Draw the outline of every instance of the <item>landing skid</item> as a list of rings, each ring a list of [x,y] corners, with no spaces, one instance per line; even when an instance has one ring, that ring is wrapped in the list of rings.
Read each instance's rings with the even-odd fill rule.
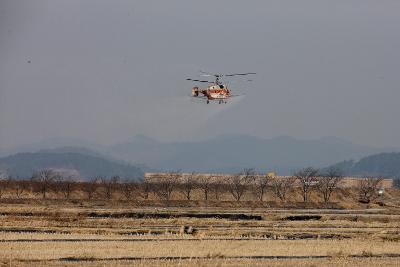
[[[227,101],[222,100],[218,100],[218,104],[227,104]],[[206,103],[209,104],[210,102],[210,100],[207,100]]]
[[[219,99],[220,100],[216,99],[211,99],[211,100],[204,97],[197,97],[189,96],[192,101],[195,102],[199,103],[200,102],[205,103],[202,101],[206,100],[206,104],[210,104],[212,102],[218,102],[218,104],[227,104],[228,102],[227,100]]]

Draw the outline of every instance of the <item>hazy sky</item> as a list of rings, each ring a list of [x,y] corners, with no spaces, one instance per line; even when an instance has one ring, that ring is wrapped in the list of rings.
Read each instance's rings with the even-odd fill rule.
[[[310,139],[325,136],[337,136],[359,143],[380,146],[400,146],[400,0],[341,0],[211,1],[183,1],[49,0],[0,0],[0,147],[10,147],[56,137],[72,137],[107,144],[128,140],[137,134],[144,134],[162,140],[192,140],[228,133],[248,134],[268,138],[281,135]],[[227,73],[234,72],[257,72],[253,82],[232,82],[231,86],[235,93],[247,94],[226,105],[208,105],[191,101],[188,96],[193,85],[184,78],[197,77],[199,70]]]

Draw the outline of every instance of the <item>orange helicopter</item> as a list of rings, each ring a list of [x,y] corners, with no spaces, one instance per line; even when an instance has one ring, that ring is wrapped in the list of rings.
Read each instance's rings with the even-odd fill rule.
[[[201,98],[206,99],[206,103],[209,104],[211,100],[218,101],[219,104],[224,103],[226,104],[228,99],[232,97],[240,96],[242,95],[235,95],[231,94],[231,90],[229,89],[227,84],[225,84],[221,81],[222,77],[243,76],[257,74],[252,72],[246,73],[224,74],[214,74],[201,71],[202,75],[201,76],[215,77],[215,81],[211,82],[211,81],[187,78],[186,80],[196,82],[205,83],[209,83],[208,88],[201,89],[196,86],[192,88],[192,97]],[[252,80],[247,80],[250,81]]]

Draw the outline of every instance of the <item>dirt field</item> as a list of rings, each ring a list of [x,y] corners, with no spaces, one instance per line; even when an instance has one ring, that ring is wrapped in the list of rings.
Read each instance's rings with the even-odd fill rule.
[[[400,260],[400,209],[388,207],[376,207],[352,209],[295,209],[228,207],[204,207],[198,208],[188,207],[155,207],[154,203],[146,207],[122,203],[58,201],[40,201],[26,200],[17,202],[3,201],[0,207],[0,263],[5,266],[46,265],[74,266],[85,265],[102,266],[106,265],[169,266],[177,265],[220,266],[257,266],[272,265],[277,266],[292,265],[307,266],[311,265],[324,266],[352,265],[359,266],[396,266]]]

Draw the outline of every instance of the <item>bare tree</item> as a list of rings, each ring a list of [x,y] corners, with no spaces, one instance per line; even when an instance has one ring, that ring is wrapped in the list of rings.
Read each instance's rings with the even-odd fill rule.
[[[271,178],[270,176],[266,175],[257,175],[254,180],[253,191],[254,194],[258,200],[262,202],[268,186],[270,182]]]
[[[134,198],[135,198],[135,194],[138,189],[139,189],[139,185],[135,180],[129,179],[120,184],[122,194],[123,194],[126,200],[130,200]]]
[[[95,192],[96,192],[99,185],[99,179],[101,178],[95,177],[93,178],[92,178],[88,181],[83,182],[82,185],[82,190],[86,195],[88,200],[91,200],[94,196]]]
[[[171,198],[173,192],[176,188],[178,181],[180,180],[181,174],[180,172],[169,172],[166,176],[166,177],[159,179],[156,184],[155,191],[158,196],[162,199],[169,201]]]
[[[29,188],[29,181],[16,178],[10,178],[10,188],[13,193],[18,199],[21,198],[25,191],[27,191]]]
[[[309,196],[311,192],[312,188],[318,184],[318,170],[311,167],[309,167],[300,170],[296,172],[295,173],[294,175],[299,182],[301,186],[303,198],[304,203],[309,201]]]
[[[180,183],[179,184],[179,190],[184,196],[187,200],[191,200],[191,194],[193,191],[197,186],[196,176],[194,172],[193,172],[188,175],[183,176]]]
[[[333,192],[337,189],[340,182],[343,178],[343,174],[342,174],[341,170],[334,168],[329,168],[328,170],[318,177],[318,182],[317,187],[318,191],[322,194],[324,202],[326,203],[329,202],[331,196]]]
[[[43,199],[46,199],[47,195],[47,194],[50,190],[55,178],[56,178],[57,174],[51,169],[46,169],[38,172],[33,175],[32,180],[34,187],[34,191],[41,193]]]
[[[146,180],[145,180],[138,184],[139,188],[138,189],[138,193],[142,199],[146,200],[148,199],[151,192],[154,191],[154,183],[152,183]]]
[[[212,188],[212,177],[211,177],[207,175],[201,175],[198,180],[198,188],[202,191],[204,196],[204,200],[208,201],[209,194]]]
[[[236,201],[240,201],[240,200],[245,192],[248,188],[249,184],[253,181],[255,177],[255,173],[253,169],[245,169],[240,173],[229,177],[227,183],[228,189],[229,191],[235,199]]]
[[[3,196],[9,188],[11,180],[9,179],[11,178],[0,178],[0,198],[4,197]]]
[[[288,192],[289,192],[293,189],[293,185],[295,181],[296,178],[292,177],[284,177],[280,178],[273,178],[271,179],[271,183],[275,196],[279,198],[282,202],[286,201],[286,197]]]
[[[53,178],[50,184],[50,191],[54,191],[53,192],[57,199],[57,196],[60,191],[60,185],[62,181],[63,177],[62,177],[61,173],[55,170],[53,170]]]
[[[220,200],[220,196],[223,194],[226,189],[226,185],[223,182],[216,179],[214,179],[211,184],[211,188],[214,193],[215,197],[216,200]]]
[[[110,200],[112,199],[113,195],[113,193],[117,190],[120,177],[118,176],[114,176],[109,179],[105,177],[100,178],[100,180],[104,196],[105,199]]]
[[[62,193],[65,199],[70,199],[72,193],[75,189],[76,184],[75,179],[73,176],[69,176],[65,177],[61,177],[56,183],[56,185],[58,189],[58,191]]]
[[[75,189],[77,185],[78,184],[74,181],[79,177],[79,173],[75,170],[67,169],[54,169],[53,171],[54,173],[52,186],[51,187],[53,191],[57,194],[61,193],[65,199],[69,199],[72,193]]]
[[[367,203],[374,200],[378,197],[378,189],[382,184],[383,178],[381,177],[376,178],[374,177],[364,177],[366,178],[361,178],[359,181],[358,188],[360,197],[360,201]]]

